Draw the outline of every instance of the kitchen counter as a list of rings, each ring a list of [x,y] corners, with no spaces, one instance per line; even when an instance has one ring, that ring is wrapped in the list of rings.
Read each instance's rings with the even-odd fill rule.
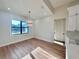
[[[73,43],[73,40],[78,46],[79,44],[79,31],[67,31],[67,35],[66,33],[67,37],[71,40],[69,41]]]

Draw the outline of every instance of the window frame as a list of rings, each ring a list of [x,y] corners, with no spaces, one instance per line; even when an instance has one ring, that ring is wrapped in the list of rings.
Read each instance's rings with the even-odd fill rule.
[[[15,20],[20,22],[20,28],[19,26],[17,27],[12,27],[12,20],[11,23],[11,33],[12,35],[16,35],[27,34],[29,33],[29,27],[27,23],[27,27],[23,27],[22,24],[22,23],[26,21],[19,20]],[[19,32],[21,33],[16,34],[18,33],[13,34],[12,32],[12,28],[19,28],[21,30]],[[22,29],[24,28],[27,28],[27,32],[23,33]]]

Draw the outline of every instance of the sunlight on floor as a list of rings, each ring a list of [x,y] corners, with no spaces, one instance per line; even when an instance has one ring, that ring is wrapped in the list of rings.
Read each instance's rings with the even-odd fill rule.
[[[54,41],[54,43],[64,46],[64,44],[60,42]]]
[[[36,59],[58,59],[58,57],[56,57],[50,54],[41,48],[39,47],[38,47],[33,51],[31,52],[32,54],[35,58]],[[28,55],[27,55],[21,59],[32,59],[29,53]]]
[[[32,59],[30,55],[30,54],[27,55],[22,58],[23,59]]]
[[[30,54],[27,55],[22,58],[23,59],[32,59],[30,55]]]
[[[37,59],[58,59],[58,58],[50,54],[41,48],[39,47],[35,49],[32,53],[36,58]]]

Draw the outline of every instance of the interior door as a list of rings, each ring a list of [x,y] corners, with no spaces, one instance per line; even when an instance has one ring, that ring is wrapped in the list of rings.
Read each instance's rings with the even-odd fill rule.
[[[58,19],[60,20],[55,20],[54,23],[54,39],[60,41],[65,41],[65,23],[66,23],[65,19]]]

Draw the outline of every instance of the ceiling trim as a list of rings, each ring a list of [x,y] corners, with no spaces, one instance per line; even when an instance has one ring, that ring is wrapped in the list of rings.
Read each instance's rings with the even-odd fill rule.
[[[49,0],[43,0],[44,2],[50,10],[50,11],[54,13],[54,8]]]
[[[68,8],[69,7],[79,4],[79,0],[76,0],[71,2],[68,4]]]

